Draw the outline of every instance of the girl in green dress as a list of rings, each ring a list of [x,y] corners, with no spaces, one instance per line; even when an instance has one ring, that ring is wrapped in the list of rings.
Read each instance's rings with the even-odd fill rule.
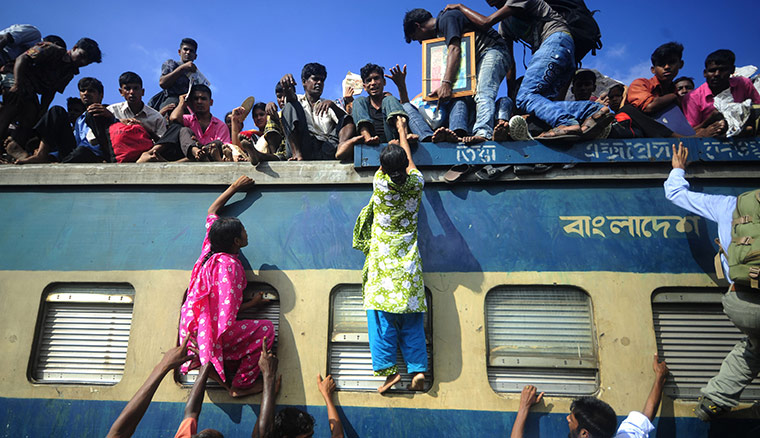
[[[380,154],[381,167],[374,176],[372,198],[370,202],[372,213],[371,237],[365,264],[366,275],[363,284],[363,303],[367,313],[369,341],[375,375],[387,377],[385,383],[377,389],[381,394],[400,381],[396,363],[397,349],[399,345],[408,370],[413,376],[409,390],[423,390],[428,362],[424,328],[424,314],[427,310],[422,273],[421,261],[417,241],[417,229],[418,215],[424,183],[422,173],[415,167],[407,139],[406,122],[403,117],[396,117],[396,126],[399,131],[400,145],[390,144]]]

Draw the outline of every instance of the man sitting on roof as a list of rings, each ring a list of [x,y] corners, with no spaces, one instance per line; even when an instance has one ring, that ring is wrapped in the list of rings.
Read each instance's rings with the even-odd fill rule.
[[[202,84],[210,87],[210,83],[206,78],[198,69],[194,62],[197,57],[198,44],[193,38],[184,38],[181,42],[178,52],[180,56],[180,62],[170,59],[164,62],[161,68],[161,75],[158,83],[163,90],[152,97],[148,105],[164,114],[168,114],[166,107],[170,105],[172,109],[178,105],[180,96],[188,93],[191,86],[195,84]]]
[[[688,121],[698,132],[704,132],[703,128],[708,128],[712,125],[717,124],[721,127],[720,133],[725,133],[727,125],[723,115],[714,107],[715,97],[724,92],[729,92],[732,102],[743,102],[748,99],[753,104],[760,104],[760,95],[750,79],[742,77],[731,77],[735,69],[735,55],[732,51],[723,49],[715,51],[708,55],[705,61],[704,75],[706,82],[696,89],[682,98],[682,105],[684,113]]]
[[[325,67],[318,63],[307,63],[302,70],[301,77],[305,94],[297,95],[295,91],[296,82],[291,73],[286,75],[281,80],[286,103],[282,111],[283,124],[288,141],[290,160],[321,160],[348,159],[352,152],[353,146],[364,138],[356,135],[356,127],[351,116],[339,107],[333,100],[321,98],[327,73]]]
[[[210,109],[213,104],[212,93],[208,86],[201,84],[195,84],[187,95],[180,95],[178,105],[172,112],[170,118],[171,122],[190,129],[179,129],[179,145],[184,156],[194,161],[223,161],[222,144],[230,142],[230,132],[224,122],[212,115]],[[189,107],[190,114],[184,114]],[[163,139],[158,143],[163,143]]]
[[[15,82],[11,89],[4,94],[2,107],[0,107],[0,142],[5,141],[5,150],[19,158],[24,158],[29,155],[23,148],[35,123],[48,108],[56,92],[63,92],[68,84],[79,72],[79,68],[94,62],[101,62],[101,52],[96,42],[88,38],[81,38],[69,52],[53,43],[45,42],[39,43],[16,58],[14,69]],[[13,138],[6,141],[9,125],[14,122],[18,122]],[[37,94],[41,94],[41,101],[37,99]]]

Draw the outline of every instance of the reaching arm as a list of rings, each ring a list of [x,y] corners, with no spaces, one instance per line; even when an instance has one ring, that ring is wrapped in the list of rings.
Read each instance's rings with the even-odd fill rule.
[[[327,407],[328,415],[328,419],[331,431],[331,438],[340,438],[344,437],[343,427],[338,414],[337,409],[331,398],[332,394],[336,387],[335,383],[330,374],[323,380],[320,373],[318,375],[318,388],[323,397]]]
[[[408,133],[408,129],[406,121],[403,117],[399,116],[396,119],[396,127],[398,131],[399,135],[399,142],[400,146],[406,153],[408,160],[408,166],[406,170],[407,173],[413,169],[416,169],[416,166],[413,160],[411,150],[407,137]]]
[[[520,8],[516,8],[505,5],[500,8],[487,17],[477,12],[462,4],[455,4],[446,6],[447,10],[457,9],[463,13],[467,19],[477,26],[484,28],[491,28],[493,25],[514,14],[520,10]]]
[[[543,392],[537,395],[537,390],[535,386],[531,385],[526,385],[523,389],[521,395],[520,403],[514,424],[511,433],[511,438],[522,438],[524,433],[525,424],[530,408],[542,400],[544,394]]]
[[[252,438],[266,438],[270,437],[273,424],[274,416],[276,392],[276,378],[278,363],[278,359],[271,351],[267,349],[267,339],[265,336],[262,342],[262,352],[259,361],[259,365],[261,372],[264,385],[259,415],[252,432]]]
[[[187,106],[186,101],[187,96],[183,94],[179,96],[179,102],[172,112],[169,118],[170,122],[175,122],[184,125],[183,115],[184,115]]]
[[[27,76],[27,72],[31,63],[29,55],[23,54],[16,58],[13,71],[14,73],[14,86],[10,89],[14,91],[19,90],[24,90],[28,87]]]
[[[208,210],[208,215],[212,214],[216,215],[218,212],[236,192],[247,188],[253,185],[254,181],[250,178],[246,176],[241,176],[224,191],[211,205]]]
[[[185,362],[192,359],[192,355],[186,353],[189,337],[183,341],[182,345],[173,348],[166,352],[161,360],[156,366],[153,371],[145,382],[128,403],[113,424],[108,433],[107,438],[124,438],[131,437],[140,421],[144,415],[154,395],[164,376],[170,371]]]
[[[660,404],[663,390],[669,370],[665,361],[660,362],[658,354],[654,354],[653,369],[655,373],[655,379],[651,390],[644,407],[642,413],[649,418],[650,422],[654,420]]]
[[[447,62],[446,70],[442,79],[439,88],[430,93],[429,97],[436,98],[441,101],[445,101],[451,98],[453,85],[454,82],[461,63],[461,51],[460,38],[452,38],[450,44],[448,45]]]
[[[390,75],[386,74],[385,77],[391,79],[395,84],[399,92],[399,98],[401,104],[406,103],[410,101],[405,80],[407,72],[407,68],[406,64],[401,68],[398,63],[396,66],[390,68]]]
[[[207,363],[202,366],[196,381],[194,384],[185,407],[184,418],[193,418],[198,420],[202,407],[206,383],[212,365],[211,363]]]

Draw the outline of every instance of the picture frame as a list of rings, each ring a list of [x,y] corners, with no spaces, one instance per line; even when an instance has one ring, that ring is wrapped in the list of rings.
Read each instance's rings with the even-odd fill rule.
[[[427,96],[440,87],[446,68],[448,48],[444,37],[426,40],[422,42],[422,89],[423,99],[427,101],[438,100]],[[460,67],[456,79],[452,85],[452,97],[474,96],[476,89],[475,37],[475,32],[466,32],[461,39],[461,58]]]

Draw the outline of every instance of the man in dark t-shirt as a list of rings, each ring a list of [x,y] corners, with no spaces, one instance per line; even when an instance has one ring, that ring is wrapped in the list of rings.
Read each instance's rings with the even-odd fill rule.
[[[495,102],[500,84],[505,78],[509,70],[513,68],[512,58],[505,43],[493,29],[478,27],[459,10],[444,10],[435,17],[428,11],[423,9],[414,9],[406,13],[404,20],[404,31],[407,44],[414,40],[419,42],[438,37],[444,37],[447,45],[448,53],[446,69],[440,87],[432,92],[430,97],[438,98],[441,103],[451,98],[453,84],[456,82],[461,61],[461,40],[463,33],[475,32],[476,80],[476,118],[472,134],[463,138],[466,144],[473,144],[492,139],[494,126]]]
[[[463,5],[453,6],[476,25],[488,28],[499,22],[499,32],[511,47],[515,41],[524,41],[531,49],[533,54],[516,97],[517,108],[525,113],[534,115],[552,127],[540,137],[570,140],[581,138],[593,138],[601,134],[612,120],[609,109],[597,103],[588,101],[581,102],[553,101],[568,85],[575,71],[575,45],[568,26],[564,19],[543,0],[488,0],[488,4],[498,9],[487,17]]]

